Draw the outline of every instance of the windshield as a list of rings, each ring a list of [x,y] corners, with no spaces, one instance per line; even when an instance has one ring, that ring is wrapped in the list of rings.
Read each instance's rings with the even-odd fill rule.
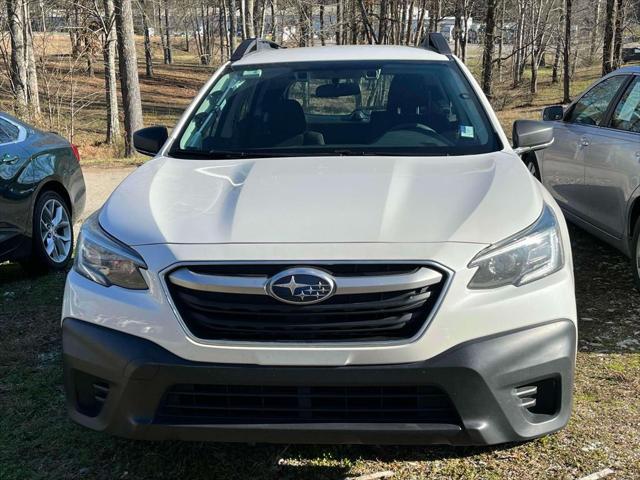
[[[419,63],[387,62],[381,63],[315,62],[256,66],[239,68],[230,67],[213,85],[186,124],[172,150],[174,156],[197,157],[340,155],[462,155],[483,153],[500,150],[500,143],[475,94],[458,68],[450,62],[423,62]]]

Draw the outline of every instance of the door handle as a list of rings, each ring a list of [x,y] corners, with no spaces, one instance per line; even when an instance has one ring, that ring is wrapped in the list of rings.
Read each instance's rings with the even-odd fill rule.
[[[18,161],[19,159],[20,158],[14,155],[3,155],[0,159],[0,165],[12,165]]]
[[[585,136],[582,136],[580,139],[580,146],[585,147],[589,146],[590,145],[590,141],[589,137]]]
[[[10,164],[15,163],[18,159],[18,157],[7,154],[4,154],[0,159],[0,164]]]

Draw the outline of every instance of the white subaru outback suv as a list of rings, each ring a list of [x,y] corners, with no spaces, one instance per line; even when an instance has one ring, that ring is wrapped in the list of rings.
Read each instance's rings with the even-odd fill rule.
[[[74,268],[67,277],[62,323],[66,390],[71,418],[87,427],[131,438],[265,442],[490,444],[530,439],[563,428],[570,416],[576,345],[576,313],[571,253],[566,225],[555,201],[527,170],[517,153],[546,147],[553,140],[550,126],[536,122],[516,122],[512,148],[475,80],[438,35],[429,35],[423,47],[357,46],[286,49],[260,39],[246,40],[204,87],[171,134],[163,127],[150,127],[135,134],[136,149],[156,157],[131,174],[82,228]]]

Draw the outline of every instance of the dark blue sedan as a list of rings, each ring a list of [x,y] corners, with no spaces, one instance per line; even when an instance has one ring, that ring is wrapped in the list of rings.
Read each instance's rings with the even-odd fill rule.
[[[0,261],[15,260],[34,270],[63,269],[71,259],[74,241],[73,224],[83,210],[85,202],[85,185],[79,162],[79,155],[76,147],[57,134],[41,131],[5,113],[0,112]]]

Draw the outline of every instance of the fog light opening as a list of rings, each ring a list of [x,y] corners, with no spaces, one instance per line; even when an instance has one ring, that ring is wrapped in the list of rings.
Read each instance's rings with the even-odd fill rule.
[[[73,374],[76,408],[81,414],[91,417],[95,417],[99,415],[108,397],[110,386],[106,380],[74,369]]]
[[[561,401],[560,378],[554,377],[529,383],[525,385],[517,387],[514,392],[515,396],[519,399],[521,407],[533,414],[540,415],[554,416],[558,413]]]

